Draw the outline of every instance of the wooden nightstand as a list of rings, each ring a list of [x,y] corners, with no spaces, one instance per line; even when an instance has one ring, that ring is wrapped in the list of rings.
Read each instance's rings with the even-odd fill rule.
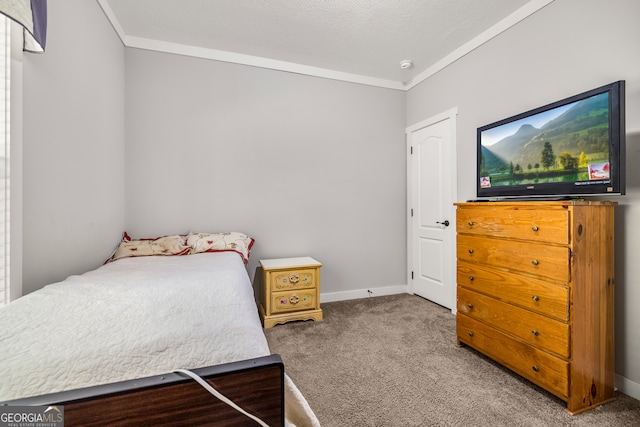
[[[263,271],[261,291],[260,314],[263,321],[264,328],[270,328],[277,324],[297,320],[322,320],[323,316],[320,306],[320,273],[321,263],[310,257],[259,260]]]

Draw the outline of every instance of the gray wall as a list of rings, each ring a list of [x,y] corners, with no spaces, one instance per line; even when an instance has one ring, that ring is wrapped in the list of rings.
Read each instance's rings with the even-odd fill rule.
[[[475,196],[475,132],[477,127],[617,80],[626,80],[627,110],[627,196],[615,198],[619,203],[616,220],[616,371],[624,377],[617,380],[618,387],[635,388],[637,397],[640,391],[640,312],[636,307],[640,302],[640,286],[635,278],[640,276],[640,172],[640,104],[640,26],[637,21],[640,11],[640,4],[635,0],[596,1],[572,0],[557,0],[546,7],[409,91],[407,101],[407,126],[457,106],[458,197],[462,200]]]
[[[98,266],[115,246],[124,226],[124,48],[96,1],[67,0],[49,2],[47,51],[44,55],[24,54],[23,62],[23,293],[27,293],[72,274],[80,273]]]
[[[180,56],[124,49],[95,1],[70,0],[49,2],[49,35],[46,55],[24,55],[23,122],[23,260],[24,294],[49,283],[97,267],[113,248],[125,228],[136,237],[196,230],[207,231],[241,230],[257,238],[249,272],[261,257],[312,255],[323,261],[323,292],[357,297],[363,289],[406,285],[406,177],[404,128],[453,107],[458,107],[458,198],[474,197],[475,127],[619,79],[627,80],[627,162],[629,166],[627,196],[620,198],[616,226],[616,337],[617,371],[636,388],[640,382],[640,313],[634,309],[640,299],[640,289],[632,278],[639,277],[640,207],[640,139],[640,28],[635,22],[640,6],[635,0],[596,1],[558,0],[406,93]]]
[[[260,258],[311,256],[322,262],[322,294],[351,292],[351,296],[366,296],[366,289],[406,285],[405,188],[405,92],[213,61],[134,49],[126,49],[126,225],[130,235],[138,237],[193,231],[243,231],[256,239],[249,267],[250,275],[254,274],[257,262]]]

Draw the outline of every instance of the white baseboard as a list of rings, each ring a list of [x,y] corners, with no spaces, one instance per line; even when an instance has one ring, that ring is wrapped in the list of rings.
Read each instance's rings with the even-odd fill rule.
[[[379,287],[340,292],[326,293],[321,293],[319,302],[324,303],[347,300],[397,294],[408,293],[408,285],[395,285],[393,286]]]
[[[640,400],[640,383],[635,382],[619,374],[616,374],[615,379],[615,385],[618,390],[623,393],[636,399]]]

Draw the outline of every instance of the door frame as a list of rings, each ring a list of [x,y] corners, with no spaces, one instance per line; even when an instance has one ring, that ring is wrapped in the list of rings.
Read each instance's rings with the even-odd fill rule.
[[[413,224],[414,218],[411,214],[413,203],[412,197],[413,193],[413,188],[412,177],[413,169],[411,155],[411,134],[416,131],[445,120],[449,119],[451,144],[453,148],[450,153],[450,163],[447,168],[451,173],[451,177],[452,200],[457,200],[457,148],[456,119],[458,112],[457,107],[446,111],[419,122],[406,128],[405,134],[406,144],[407,166],[407,275],[408,289],[409,293],[414,294],[412,274],[413,269]],[[456,279],[456,245],[454,241],[448,254],[444,254],[444,256],[450,256],[454,260],[451,265],[450,277]],[[454,315],[457,311],[456,302],[456,286],[454,282],[452,289],[452,296],[453,306],[451,310]],[[451,206],[451,226],[455,227],[455,207]]]

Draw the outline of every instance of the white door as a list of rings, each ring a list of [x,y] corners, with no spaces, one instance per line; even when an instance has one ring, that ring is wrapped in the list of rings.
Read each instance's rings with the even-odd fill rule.
[[[408,203],[409,215],[408,224],[409,284],[412,292],[445,307],[455,311],[455,208],[453,204],[456,200],[455,118],[456,112],[451,111],[415,125],[407,129],[407,142],[409,146],[408,171]]]

